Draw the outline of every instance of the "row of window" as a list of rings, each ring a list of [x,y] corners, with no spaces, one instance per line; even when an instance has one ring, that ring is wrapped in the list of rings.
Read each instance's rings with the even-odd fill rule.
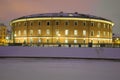
[[[61,36],[59,30],[57,28],[55,31],[56,36]],[[103,31],[103,36],[109,36],[109,32]],[[91,30],[90,32],[90,36],[95,36],[94,30]],[[69,35],[69,31],[70,30],[66,29],[64,34],[67,36]],[[46,32],[47,35],[50,35],[51,33],[49,29],[47,29]],[[83,30],[82,34],[83,32],[83,36],[86,36],[87,35],[86,32],[87,34],[86,30]],[[100,31],[97,31],[97,36],[95,37],[100,37],[101,33]],[[78,34],[78,30],[74,30],[74,35],[77,36]],[[37,35],[41,35],[42,31],[39,29],[37,33],[39,34]],[[33,35],[34,34],[33,30],[28,31],[30,32],[30,35]],[[25,29],[23,32],[24,35],[27,35],[27,31]],[[18,34],[19,37],[21,35],[21,31],[19,29]],[[16,30],[15,33],[16,35]]]
[[[104,28],[108,28],[109,30],[110,25],[108,24],[104,24],[102,25],[101,23],[97,23],[98,28],[101,28],[99,27],[104,26]],[[85,21],[83,21],[82,25],[85,26],[87,26],[87,24],[90,24]],[[46,24],[46,26],[49,26],[53,24],[49,22],[51,21],[47,21]],[[66,26],[68,26],[70,24],[69,21],[67,21],[63,24]],[[78,26],[78,21],[74,21],[74,26]],[[56,26],[60,25],[60,23],[61,22],[57,21],[55,23]],[[93,22],[91,22],[90,26],[95,26],[95,23]],[[24,22],[24,26],[27,26],[29,24],[26,22]],[[38,25],[41,26],[42,24],[42,22],[38,22]],[[33,26],[33,22],[30,22],[30,26]],[[18,23],[18,26],[20,26],[20,23]],[[17,26],[17,23],[14,25]]]

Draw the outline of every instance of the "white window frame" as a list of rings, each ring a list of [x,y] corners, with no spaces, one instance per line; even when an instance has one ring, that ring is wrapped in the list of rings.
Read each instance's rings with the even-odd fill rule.
[[[78,30],[74,30],[74,35],[78,35]]]

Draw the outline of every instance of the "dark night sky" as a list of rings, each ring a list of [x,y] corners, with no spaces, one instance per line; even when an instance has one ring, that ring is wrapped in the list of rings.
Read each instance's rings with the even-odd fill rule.
[[[113,29],[113,32],[118,33],[119,33],[120,27],[119,28],[120,23],[120,19],[119,14],[120,16],[120,11],[119,6],[120,0],[0,0],[0,22],[2,22],[6,25],[9,26],[9,21],[13,20],[12,19],[27,15],[33,14],[44,13],[60,12],[61,11],[70,13],[73,12],[73,13],[76,12],[80,13],[89,14],[102,17],[112,20],[114,23],[115,21],[115,25]]]

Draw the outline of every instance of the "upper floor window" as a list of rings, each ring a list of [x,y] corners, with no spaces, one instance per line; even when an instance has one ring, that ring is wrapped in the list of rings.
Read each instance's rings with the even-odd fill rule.
[[[57,25],[59,25],[59,22],[57,21],[54,23]]]
[[[78,25],[78,21],[75,21],[74,24],[74,26],[77,26]]]
[[[50,35],[50,30],[48,28],[46,31],[47,36],[48,35]]]
[[[78,35],[78,30],[74,30],[74,35]]]
[[[41,34],[41,30],[39,28],[38,33],[39,34]]]
[[[98,28],[100,28],[101,24],[102,23],[98,23]]]
[[[104,36],[106,36],[106,32],[104,30],[103,35]]]
[[[83,36],[86,36],[86,30],[83,30]]]
[[[68,20],[67,22],[66,20],[65,25],[68,26],[69,24]]]
[[[24,26],[27,26],[27,22],[26,23],[25,21]]]
[[[93,30],[90,32],[90,36],[94,36],[94,31]]]
[[[86,22],[84,20],[83,25],[84,26],[86,26]]]
[[[39,27],[41,24],[41,22],[38,22]]]
[[[94,26],[94,22],[91,22],[91,26]]]
[[[74,39],[74,43],[77,43],[77,41],[78,40]]]
[[[50,21],[47,21],[47,26],[50,26]]]
[[[65,39],[65,43],[68,43],[68,39]]]
[[[65,30],[65,35],[68,35],[69,31],[70,30]]]
[[[104,29],[106,26],[106,24],[104,24]]]
[[[30,22],[30,26],[33,26],[33,22]]]

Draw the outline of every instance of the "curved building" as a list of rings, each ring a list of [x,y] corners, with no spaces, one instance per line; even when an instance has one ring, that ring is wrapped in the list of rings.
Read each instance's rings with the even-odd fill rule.
[[[114,24],[113,22],[107,19],[91,15],[84,14],[80,14],[76,12],[74,13],[65,13],[62,12],[58,13],[52,13],[38,14],[25,16],[12,20],[10,23],[11,26],[13,31],[13,35],[14,43],[19,43],[36,44],[50,44],[48,45],[57,44],[73,44],[71,45],[79,44],[96,43],[112,43],[112,28]]]

